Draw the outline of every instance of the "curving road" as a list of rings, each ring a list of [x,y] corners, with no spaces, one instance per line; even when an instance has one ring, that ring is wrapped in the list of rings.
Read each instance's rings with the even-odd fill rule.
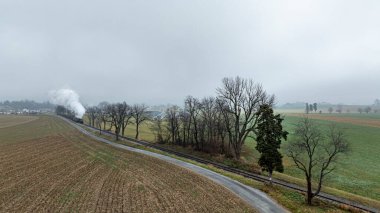
[[[213,181],[225,187],[231,191],[244,200],[254,208],[260,212],[274,212],[279,213],[288,211],[278,204],[264,193],[261,191],[248,186],[241,183],[230,178],[209,170],[190,163],[185,162],[171,157],[156,153],[144,150],[138,149],[124,145],[112,142],[103,138],[96,136],[72,122],[64,118],[63,119],[84,134],[94,139],[112,146],[115,147],[126,150],[151,156],[190,170],[196,173],[208,178]]]

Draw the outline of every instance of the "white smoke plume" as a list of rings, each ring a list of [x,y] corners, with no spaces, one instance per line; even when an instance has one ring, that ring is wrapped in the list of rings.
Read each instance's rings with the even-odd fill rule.
[[[74,90],[68,89],[61,89],[59,90],[53,90],[49,92],[50,100],[53,104],[62,105],[66,107],[75,112],[75,116],[79,118],[82,118],[85,112],[85,109],[79,100],[79,96]]]

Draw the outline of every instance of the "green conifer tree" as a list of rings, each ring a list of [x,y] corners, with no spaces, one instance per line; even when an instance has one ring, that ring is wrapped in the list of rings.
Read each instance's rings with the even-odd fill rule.
[[[269,180],[272,184],[272,177],[273,171],[283,172],[284,168],[282,162],[282,156],[279,151],[282,139],[286,140],[287,138],[288,132],[283,130],[282,124],[283,118],[281,118],[280,114],[274,115],[272,107],[267,104],[263,104],[260,108],[258,112],[257,112],[259,117],[257,127],[257,139],[256,137],[257,144],[256,148],[260,153],[261,155],[258,162],[261,167],[263,171],[267,171],[269,174]]]

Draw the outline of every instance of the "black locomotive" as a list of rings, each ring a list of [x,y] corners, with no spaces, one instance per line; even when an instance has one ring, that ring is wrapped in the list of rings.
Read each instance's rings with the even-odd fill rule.
[[[77,123],[83,124],[83,119],[76,117],[75,112],[71,110],[66,108],[66,107],[59,105],[56,108],[56,114],[60,116],[64,117],[73,121]]]

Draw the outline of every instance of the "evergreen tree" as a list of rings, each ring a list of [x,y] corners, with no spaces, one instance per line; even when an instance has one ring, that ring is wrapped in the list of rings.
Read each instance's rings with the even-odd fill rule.
[[[309,111],[312,113],[314,109],[313,104],[310,104],[309,107]]]
[[[257,112],[259,117],[257,127],[257,139],[256,137],[257,144],[256,148],[260,153],[261,155],[258,163],[261,167],[263,171],[267,171],[269,174],[269,178],[271,184],[272,181],[272,175],[273,171],[283,172],[284,168],[282,164],[282,156],[279,151],[282,139],[286,140],[287,138],[288,132],[283,130],[282,124],[283,118],[280,117],[280,114],[274,115],[273,110],[269,105],[265,104],[261,105],[259,111]]]
[[[314,103],[313,106],[315,113],[317,110],[317,103]]]

